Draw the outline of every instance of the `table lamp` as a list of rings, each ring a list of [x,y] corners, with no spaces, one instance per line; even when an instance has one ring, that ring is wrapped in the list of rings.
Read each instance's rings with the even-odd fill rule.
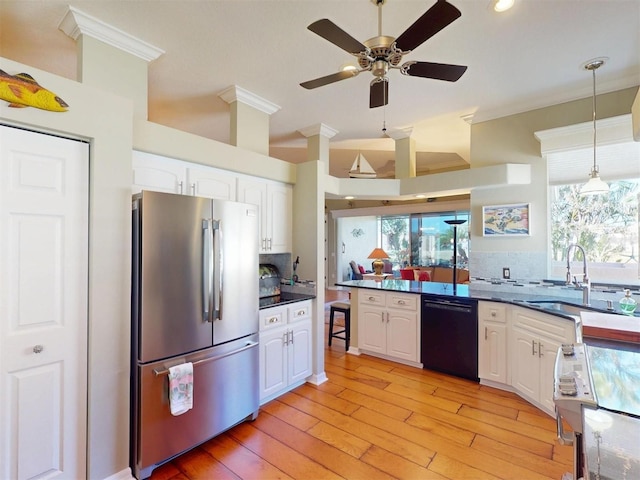
[[[376,275],[382,275],[383,273],[384,263],[381,259],[388,259],[389,257],[387,253],[383,249],[379,248],[375,248],[369,255],[367,258],[375,260],[371,263],[374,269]]]

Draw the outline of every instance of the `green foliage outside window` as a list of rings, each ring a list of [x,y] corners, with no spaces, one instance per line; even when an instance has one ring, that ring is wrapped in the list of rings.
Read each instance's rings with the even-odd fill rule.
[[[564,185],[555,187],[555,199],[551,204],[551,242],[553,259],[557,261],[566,260],[566,249],[573,242],[581,245],[586,249],[588,262],[625,262],[635,259],[635,255],[638,251],[638,205],[640,193],[640,180],[610,182],[610,193],[602,195],[579,196],[580,185]]]

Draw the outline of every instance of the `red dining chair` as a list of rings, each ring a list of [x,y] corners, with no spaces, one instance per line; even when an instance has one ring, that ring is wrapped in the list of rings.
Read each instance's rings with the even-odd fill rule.
[[[415,278],[413,269],[400,269],[400,271],[401,279],[406,280],[414,280]]]

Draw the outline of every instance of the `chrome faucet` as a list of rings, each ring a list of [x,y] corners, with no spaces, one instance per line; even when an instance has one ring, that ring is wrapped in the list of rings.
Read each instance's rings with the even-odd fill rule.
[[[570,244],[567,250],[567,268],[566,281],[567,285],[574,285],[582,290],[583,294],[583,306],[590,306],[590,291],[591,289],[590,280],[588,276],[586,253],[583,247],[577,244]],[[583,269],[582,280],[578,282],[577,276],[573,275],[572,276],[570,260],[571,262],[571,253],[573,249],[577,249],[582,253],[583,263]]]

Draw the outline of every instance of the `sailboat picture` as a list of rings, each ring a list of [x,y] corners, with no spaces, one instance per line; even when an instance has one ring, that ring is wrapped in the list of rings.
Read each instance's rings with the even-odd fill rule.
[[[352,178],[376,178],[377,175],[375,171],[360,152],[355,159],[350,171],[349,172],[349,176]]]

